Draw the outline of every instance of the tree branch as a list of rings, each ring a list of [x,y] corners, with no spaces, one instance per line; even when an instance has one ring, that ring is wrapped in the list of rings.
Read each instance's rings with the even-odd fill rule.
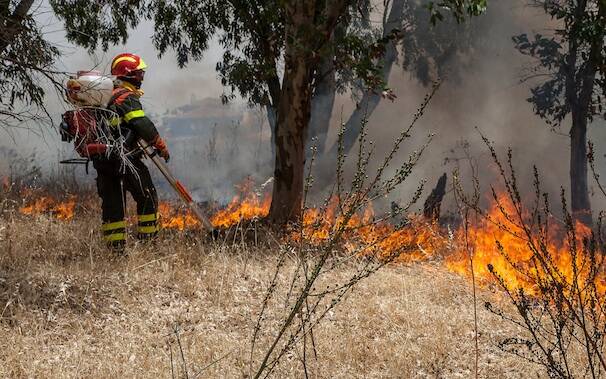
[[[11,16],[7,19],[5,25],[4,30],[0,44],[0,55],[4,52],[9,45],[12,40],[22,31],[22,23],[24,19],[34,2],[34,0],[21,0],[21,2],[16,6],[15,10]]]

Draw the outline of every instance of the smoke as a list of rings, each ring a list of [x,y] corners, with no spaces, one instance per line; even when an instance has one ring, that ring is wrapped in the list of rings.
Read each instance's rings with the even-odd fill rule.
[[[515,50],[510,37],[522,33],[546,32],[555,25],[539,8],[529,8],[524,0],[489,2],[488,13],[472,23],[476,42],[473,51],[450,67],[453,74],[445,76],[443,84],[414,131],[414,137],[406,143],[397,159],[402,160],[422,143],[430,132],[436,135],[410,180],[389,201],[405,202],[422,179],[428,179],[427,194],[442,173],[453,171],[462,152],[456,148],[466,142],[479,171],[484,191],[497,179],[487,148],[481,140],[480,132],[495,143],[498,151],[504,155],[508,147],[512,147],[516,166],[526,192],[530,191],[532,165],[536,165],[541,172],[545,188],[556,198],[560,187],[569,188],[568,170],[570,149],[567,135],[569,122],[565,121],[559,134],[553,131],[533,113],[532,105],[526,101],[532,82],[521,82],[524,70],[533,64]],[[228,108],[240,115],[240,124],[225,120],[201,125],[198,137],[181,139],[167,135],[168,145],[174,152],[173,167],[201,200],[210,198],[224,201],[234,194],[234,185],[250,174],[259,184],[273,172],[269,131],[262,112],[248,109],[240,99]],[[221,59],[222,50],[218,44],[212,45],[203,60],[179,69],[172,51],[159,59],[152,43],[153,25],[147,21],[134,30],[126,45],[113,47],[107,52],[96,51],[92,54],[68,44],[60,32],[51,35],[67,54],[57,66],[68,72],[94,68],[108,73],[111,57],[126,50],[141,55],[149,66],[144,87],[143,103],[146,111],[161,128],[170,126],[167,120],[184,106],[196,107],[204,98],[219,99],[223,89],[215,71],[215,63]],[[394,101],[383,100],[370,119],[368,127],[370,138],[377,141],[377,156],[382,155],[402,129],[406,128],[428,89],[397,66],[393,70],[388,84],[399,97]],[[37,157],[50,166],[56,165],[59,157],[68,157],[72,147],[61,143],[55,130],[14,131],[14,141],[24,155],[37,150]],[[334,141],[340,122],[345,121],[355,105],[350,96],[339,96],[334,109],[328,147]],[[596,142],[598,167],[603,167],[603,155],[606,148],[599,143],[606,135],[602,120],[596,120],[590,128],[589,137]],[[52,93],[48,98],[54,119],[58,120],[66,105]],[[49,29],[59,29],[60,23],[47,13],[42,12],[48,18],[45,23]],[[594,209],[602,209],[606,203],[596,193],[592,198]],[[11,139],[3,138],[3,145],[15,146]],[[469,172],[464,170],[463,180],[470,183]],[[211,160],[214,138],[216,161]],[[458,161],[462,168],[466,168],[466,162]],[[450,193],[446,201],[453,201]]]
[[[161,117],[160,133],[170,142],[172,159],[170,165],[178,177],[188,184],[198,200],[214,200],[225,205],[237,192],[235,186],[249,180],[257,184],[265,182],[272,174],[270,139],[270,133],[264,112],[258,109],[253,109],[241,104],[233,104],[223,105],[218,98],[206,98],[201,100],[193,99],[188,105],[180,107]]]
[[[484,194],[489,195],[488,186],[494,184],[498,188],[496,168],[482,139],[481,134],[493,142],[505,161],[508,147],[513,149],[514,162],[524,195],[532,195],[532,166],[536,165],[541,174],[543,189],[548,191],[557,209],[560,187],[569,188],[568,174],[570,150],[568,136],[569,120],[565,120],[560,131],[553,131],[533,112],[532,105],[527,102],[534,81],[522,82],[523,75],[534,63],[515,50],[511,37],[523,33],[533,34],[537,32],[545,34],[555,25],[539,8],[529,8],[525,0],[489,2],[488,13],[473,22],[472,32],[476,41],[470,55],[456,61],[456,66],[450,68],[454,74],[443,78],[443,83],[413,132],[413,138],[407,142],[398,159],[402,160],[421,145],[430,133],[436,134],[412,177],[391,200],[406,202],[422,178],[428,180],[425,193],[428,194],[444,171],[450,174],[457,165],[456,158],[464,157],[460,148],[464,142],[468,143],[469,151],[477,167]],[[394,67],[389,82],[398,97],[394,102],[383,100],[368,121],[369,138],[377,142],[377,152],[381,157],[402,129],[406,128],[424,97],[430,90],[398,67]],[[606,136],[602,120],[596,120],[590,127],[589,136],[597,145],[598,167],[603,167],[605,146],[598,144]],[[338,101],[333,118],[333,130],[338,127],[342,115],[348,116],[353,108],[350,99],[341,97]],[[462,169],[462,180],[471,190],[471,178],[467,162],[463,160],[457,162]],[[592,197],[593,209],[602,209],[606,203],[596,192]],[[445,198],[452,207],[452,192]]]

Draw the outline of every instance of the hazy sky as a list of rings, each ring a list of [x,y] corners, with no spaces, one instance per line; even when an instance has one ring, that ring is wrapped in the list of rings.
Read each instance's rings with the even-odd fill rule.
[[[109,66],[113,57],[119,53],[128,52],[137,54],[143,57],[148,66],[144,87],[147,106],[156,110],[164,110],[188,103],[193,93],[199,98],[210,96],[218,97],[223,90],[215,72],[215,66],[220,57],[222,52],[216,44],[210,47],[202,61],[192,63],[183,69],[178,69],[173,51],[168,51],[165,56],[160,59],[152,43],[153,27],[152,22],[144,22],[135,30],[130,33],[130,37],[126,44],[112,47],[106,52],[99,50],[92,56],[86,51],[81,48],[71,46],[66,42],[62,31],[56,34],[56,44],[65,45],[68,53],[59,64],[60,68],[70,72],[85,69],[97,69],[109,74]],[[61,24],[54,20],[53,24],[60,30]]]

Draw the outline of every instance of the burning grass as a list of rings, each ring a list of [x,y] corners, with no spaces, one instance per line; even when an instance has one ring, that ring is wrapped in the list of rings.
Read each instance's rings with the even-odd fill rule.
[[[471,275],[469,251],[465,248],[463,228],[459,227],[453,230],[413,215],[405,225],[395,225],[386,220],[377,220],[373,208],[368,206],[349,220],[343,247],[345,252],[382,258],[388,257],[405,246],[418,246],[415,250],[397,257],[398,262],[413,262],[441,259],[448,270],[467,277]],[[468,230],[473,256],[473,267],[479,284],[484,285],[494,283],[494,276],[489,269],[489,264],[512,288],[523,287],[529,294],[534,292],[536,283],[528,278],[520,268],[529,268],[533,265],[532,254],[528,247],[528,240],[519,224],[506,215],[515,215],[515,207],[505,193],[499,193],[483,217],[477,217]],[[255,193],[249,183],[240,187],[240,192],[227,206],[212,213],[211,221],[216,228],[226,229],[266,217],[270,203],[269,196]],[[63,200],[58,200],[47,194],[35,192],[27,194],[25,204],[19,207],[19,213],[30,216],[45,215],[63,221],[71,221],[77,213],[77,208],[84,214],[92,214],[98,206],[90,196],[83,201],[72,195]],[[313,244],[320,245],[326,241],[342,222],[337,198],[333,198],[322,208],[310,208],[305,212],[302,233],[295,231],[286,236],[284,242],[297,243],[301,237]],[[547,249],[551,252],[556,266],[567,277],[572,277],[569,250],[570,246],[564,224],[554,219],[547,240]],[[197,231],[201,229],[199,221],[186,209],[170,202],[160,202],[161,227],[169,230],[184,231]],[[591,235],[591,230],[580,223],[575,223],[576,242],[579,246]],[[600,290],[606,293],[606,274],[600,280]],[[574,258],[581,262],[587,258],[581,254]]]
[[[530,245],[538,246],[545,243],[544,249],[550,253],[554,266],[570,283],[574,276],[571,259],[576,259],[578,267],[584,267],[584,272],[580,273],[579,281],[583,282],[589,273],[590,266],[582,263],[588,260],[588,252],[580,250],[575,258],[571,252],[573,243],[580,247],[591,238],[592,229],[577,221],[572,226],[575,234],[572,241],[565,223],[552,217],[549,221],[549,229],[539,229],[538,225],[530,229],[534,234],[527,235],[523,225],[515,219],[517,211],[505,193],[497,194],[498,199],[491,204],[483,217],[478,217],[469,229],[469,236],[474,253],[473,266],[475,273],[483,285],[495,281],[491,269],[500,275],[510,288],[522,288],[529,294],[536,294],[536,278],[541,276]],[[470,272],[470,264],[468,252],[463,249],[457,249],[447,258],[446,265],[449,270],[468,276]],[[599,291],[606,294],[606,274],[601,272],[599,280]],[[530,224],[529,209],[524,208],[521,218]],[[462,230],[457,230],[457,240],[463,240]],[[538,276],[523,275],[531,271]]]
[[[50,197],[42,196],[26,206],[21,207],[19,210],[22,214],[29,215],[33,215],[43,213],[47,213],[53,215],[60,220],[71,220],[74,216],[74,212],[76,204],[76,198],[72,197],[64,202],[57,201]]]
[[[0,303],[3,307],[0,328],[0,377],[171,377],[171,355],[176,376],[182,374],[182,363],[178,346],[180,341],[190,375],[204,369],[198,377],[242,378],[248,375],[250,342],[256,316],[278,257],[271,249],[252,247],[244,241],[227,244],[208,245],[195,238],[184,239],[177,234],[165,233],[157,244],[131,244],[131,255],[127,259],[112,260],[103,249],[95,218],[77,217],[67,223],[45,215],[26,217],[16,215],[0,220]],[[310,365],[320,377],[348,378],[355,377],[438,377],[442,378],[471,377],[473,368],[473,311],[469,282],[435,264],[392,265],[360,284],[328,317],[315,332],[319,359]],[[480,309],[480,377],[516,378],[534,376],[536,367],[502,354],[495,346],[495,340],[520,332],[489,312]],[[273,377],[302,377],[301,368],[296,350],[280,364]],[[286,294],[279,292],[269,304],[266,323],[278,322]],[[354,265],[344,264],[323,279],[327,282],[339,282],[355,271]],[[288,256],[284,271],[294,270],[296,256]],[[482,291],[480,300],[498,301],[498,296]],[[269,338],[257,341],[261,350],[267,347]],[[279,276],[280,288],[288,286],[287,278]]]

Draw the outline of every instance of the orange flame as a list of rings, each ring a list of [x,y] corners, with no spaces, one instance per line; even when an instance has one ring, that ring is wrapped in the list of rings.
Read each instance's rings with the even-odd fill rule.
[[[214,227],[219,228],[228,228],[241,222],[247,220],[265,217],[268,213],[271,202],[271,198],[266,194],[263,196],[254,192],[253,187],[254,183],[247,179],[244,183],[238,186],[239,192],[224,209],[220,210],[211,216],[210,220]],[[188,229],[195,229],[201,226],[199,220],[188,210],[182,211],[165,202],[159,204],[159,212],[161,216],[161,227],[169,229],[176,229],[182,231]]]
[[[339,204],[338,198],[332,198],[325,209],[309,209],[305,211],[302,231],[290,233],[290,241],[300,241],[302,235],[304,239],[314,245],[319,245],[334,236],[337,231],[342,230],[342,245],[348,253],[370,256],[402,262],[411,262],[429,258],[441,250],[445,240],[440,234],[438,225],[426,221],[418,217],[413,218],[406,225],[398,227],[385,220],[375,220],[375,214],[371,204],[361,211],[353,214],[344,226],[347,204]]]
[[[470,277],[470,251],[472,255],[474,273],[480,285],[494,282],[494,277],[488,268],[490,264],[511,288],[524,288],[529,294],[536,291],[536,283],[523,271],[543,275],[540,269],[533,262],[532,250],[529,245],[544,243],[557,270],[568,280],[573,277],[573,259],[576,259],[581,271],[580,279],[590,276],[588,265],[580,264],[589,258],[582,250],[583,240],[591,235],[591,230],[579,223],[575,224],[576,235],[574,241],[569,240],[564,226],[555,222],[543,240],[537,230],[526,231],[502,213],[515,214],[516,210],[506,195],[499,195],[499,201],[490,206],[485,217],[474,220],[468,229],[469,250],[466,246],[466,240],[463,227],[448,233],[443,227],[419,217],[411,217],[404,226],[397,226],[387,221],[375,221],[375,214],[371,205],[357,213],[349,219],[339,247],[348,253],[387,259],[397,254],[397,262],[412,262],[443,257],[447,270]],[[346,208],[347,204],[339,204],[338,198],[333,198],[326,207],[309,209],[304,213],[302,230],[290,232],[287,238],[290,242],[299,242],[301,238],[316,246],[326,242],[338,231],[345,221],[340,207]],[[243,221],[264,217],[268,214],[271,201],[270,196],[254,193],[252,182],[248,181],[240,186],[240,193],[223,209],[216,212],[210,219],[216,228],[227,228]],[[76,199],[72,197],[62,203],[48,196],[41,196],[19,210],[24,214],[50,214],[58,219],[68,220],[73,219]],[[168,203],[161,203],[159,207],[161,227],[169,229],[185,230],[200,228],[200,222],[190,213]],[[606,293],[606,273],[599,276],[599,290]],[[572,241],[577,244],[579,252],[573,257],[570,253]],[[500,241],[501,251],[495,241]],[[27,197],[33,196],[30,192]]]
[[[177,209],[173,207],[168,203],[163,202],[159,204],[160,222],[162,228],[172,229],[176,229],[182,231],[186,229],[194,229],[199,227],[201,222],[196,218],[188,211],[184,213],[179,213]]]
[[[60,202],[52,198],[44,196],[37,199],[31,204],[20,208],[19,211],[23,214],[29,215],[50,214],[61,220],[71,220],[74,216],[74,212],[76,204],[76,200],[75,197],[71,197],[67,200],[63,202]]]
[[[496,272],[510,288],[524,288],[527,293],[536,293],[536,285],[534,276],[543,277],[546,273],[542,267],[533,260],[533,248],[537,251],[548,251],[554,268],[570,283],[574,276],[572,247],[564,226],[551,219],[549,231],[541,238],[538,230],[526,230],[515,221],[516,210],[507,195],[501,194],[488,210],[486,217],[476,221],[468,229],[469,253],[465,245],[464,231],[460,229],[456,234],[457,250],[447,258],[446,265],[449,270],[466,276],[470,276],[470,253],[472,257],[474,273],[481,283],[492,282],[494,278],[488,267],[492,266]],[[583,264],[588,258],[582,248],[584,239],[590,237],[592,231],[586,226],[578,222],[574,226],[576,235],[574,241],[577,247],[576,262],[580,269],[579,278],[582,282],[589,274],[589,265]],[[526,220],[530,219],[527,211],[523,211],[522,218]],[[502,211],[513,216],[513,220],[504,215]],[[498,249],[497,240],[503,249]],[[529,278],[524,272],[532,274]],[[546,244],[544,248],[540,247],[542,243]]]
[[[239,186],[239,195],[235,196],[225,209],[219,211],[212,216],[210,220],[214,227],[219,228],[226,228],[235,225],[244,220],[250,220],[265,217],[269,212],[271,201],[271,197],[266,195],[262,196],[252,191],[253,185],[252,180],[248,180]]]

